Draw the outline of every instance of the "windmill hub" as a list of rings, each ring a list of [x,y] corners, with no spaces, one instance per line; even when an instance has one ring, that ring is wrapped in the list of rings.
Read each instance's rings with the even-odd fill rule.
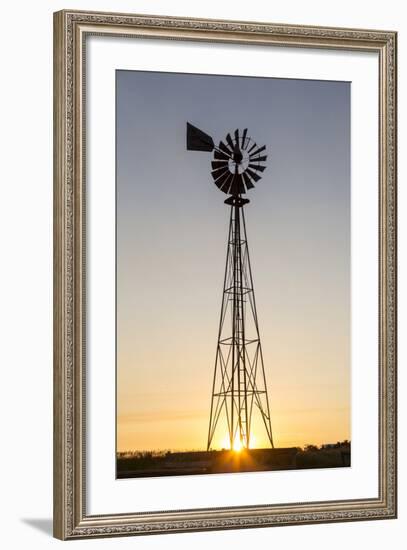
[[[249,156],[245,150],[242,154],[240,151],[233,154],[233,158],[229,159],[228,164],[229,171],[233,174],[239,173],[239,175],[243,174],[247,170],[249,162]]]
[[[239,164],[242,162],[243,158],[243,156],[241,152],[239,151],[237,152],[235,152],[233,156],[235,162]]]

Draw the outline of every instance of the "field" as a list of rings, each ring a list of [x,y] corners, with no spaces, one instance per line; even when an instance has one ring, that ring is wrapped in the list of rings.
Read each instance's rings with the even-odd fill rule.
[[[350,467],[350,445],[336,445],[329,448],[319,448],[311,446],[303,450],[299,448],[253,449],[237,452],[228,450],[210,451],[173,452],[151,453],[153,452],[119,453],[117,459],[117,478],[147,477],[220,473],[297,469],[343,467]]]

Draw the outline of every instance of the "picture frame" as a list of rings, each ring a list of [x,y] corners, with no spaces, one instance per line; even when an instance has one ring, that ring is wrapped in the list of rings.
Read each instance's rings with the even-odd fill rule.
[[[397,239],[396,196],[397,151],[396,109],[397,33],[392,31],[334,28],[264,23],[64,10],[54,13],[54,536],[62,540],[69,539],[260,527],[395,518],[397,514],[397,436],[396,309]],[[378,154],[376,210],[378,254],[377,261],[377,341],[371,345],[377,351],[376,380],[377,400],[376,495],[367,497],[267,503],[261,500],[247,504],[220,506],[214,502],[202,507],[157,507],[138,511],[113,509],[107,513],[89,513],[88,481],[92,474],[90,467],[88,412],[94,392],[87,368],[87,350],[88,334],[87,307],[92,290],[88,275],[89,261],[87,215],[98,207],[87,192],[89,147],[92,137],[88,135],[87,100],[89,61],[87,55],[88,40],[92,37],[109,37],[110,41],[145,40],[167,46],[175,42],[180,48],[191,43],[209,45],[214,48],[228,46],[279,48],[285,51],[336,52],[373,55],[377,73],[378,120],[371,121],[377,126],[377,146]],[[148,69],[149,57],[142,61]],[[148,491],[147,479],[143,490]]]

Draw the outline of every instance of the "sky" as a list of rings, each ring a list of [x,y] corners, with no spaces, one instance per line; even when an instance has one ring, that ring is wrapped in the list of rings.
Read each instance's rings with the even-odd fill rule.
[[[187,120],[212,136],[216,144],[236,128],[245,129],[259,145],[266,145],[269,157],[262,179],[248,195],[251,203],[244,207],[275,446],[281,447],[328,443],[350,438],[350,83],[344,82],[127,71],[116,71],[117,152],[116,272],[117,300],[117,450],[205,449],[206,445],[211,392],[223,282],[229,213],[224,194],[214,185],[210,172],[211,153],[186,151],[186,124]],[[267,445],[263,435],[254,432],[257,446]],[[213,446],[223,446],[220,438]]]

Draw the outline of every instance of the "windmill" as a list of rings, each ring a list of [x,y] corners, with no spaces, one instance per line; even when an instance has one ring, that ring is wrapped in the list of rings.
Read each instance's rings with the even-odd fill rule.
[[[254,440],[253,431],[255,417],[259,416],[267,434],[267,442],[274,448],[271,425],[270,412],[265,373],[246,230],[244,207],[250,201],[242,196],[249,190],[255,187],[266,167],[266,145],[258,146],[248,134],[246,128],[241,132],[236,128],[233,137],[228,133],[225,139],[216,146],[212,138],[200,129],[187,122],[187,150],[213,153],[211,173],[215,184],[221,191],[230,196],[224,201],[230,208],[230,213],[225,271],[212,391],[207,446],[209,451],[220,429],[226,430],[226,440],[229,448],[235,450],[248,449]]]

